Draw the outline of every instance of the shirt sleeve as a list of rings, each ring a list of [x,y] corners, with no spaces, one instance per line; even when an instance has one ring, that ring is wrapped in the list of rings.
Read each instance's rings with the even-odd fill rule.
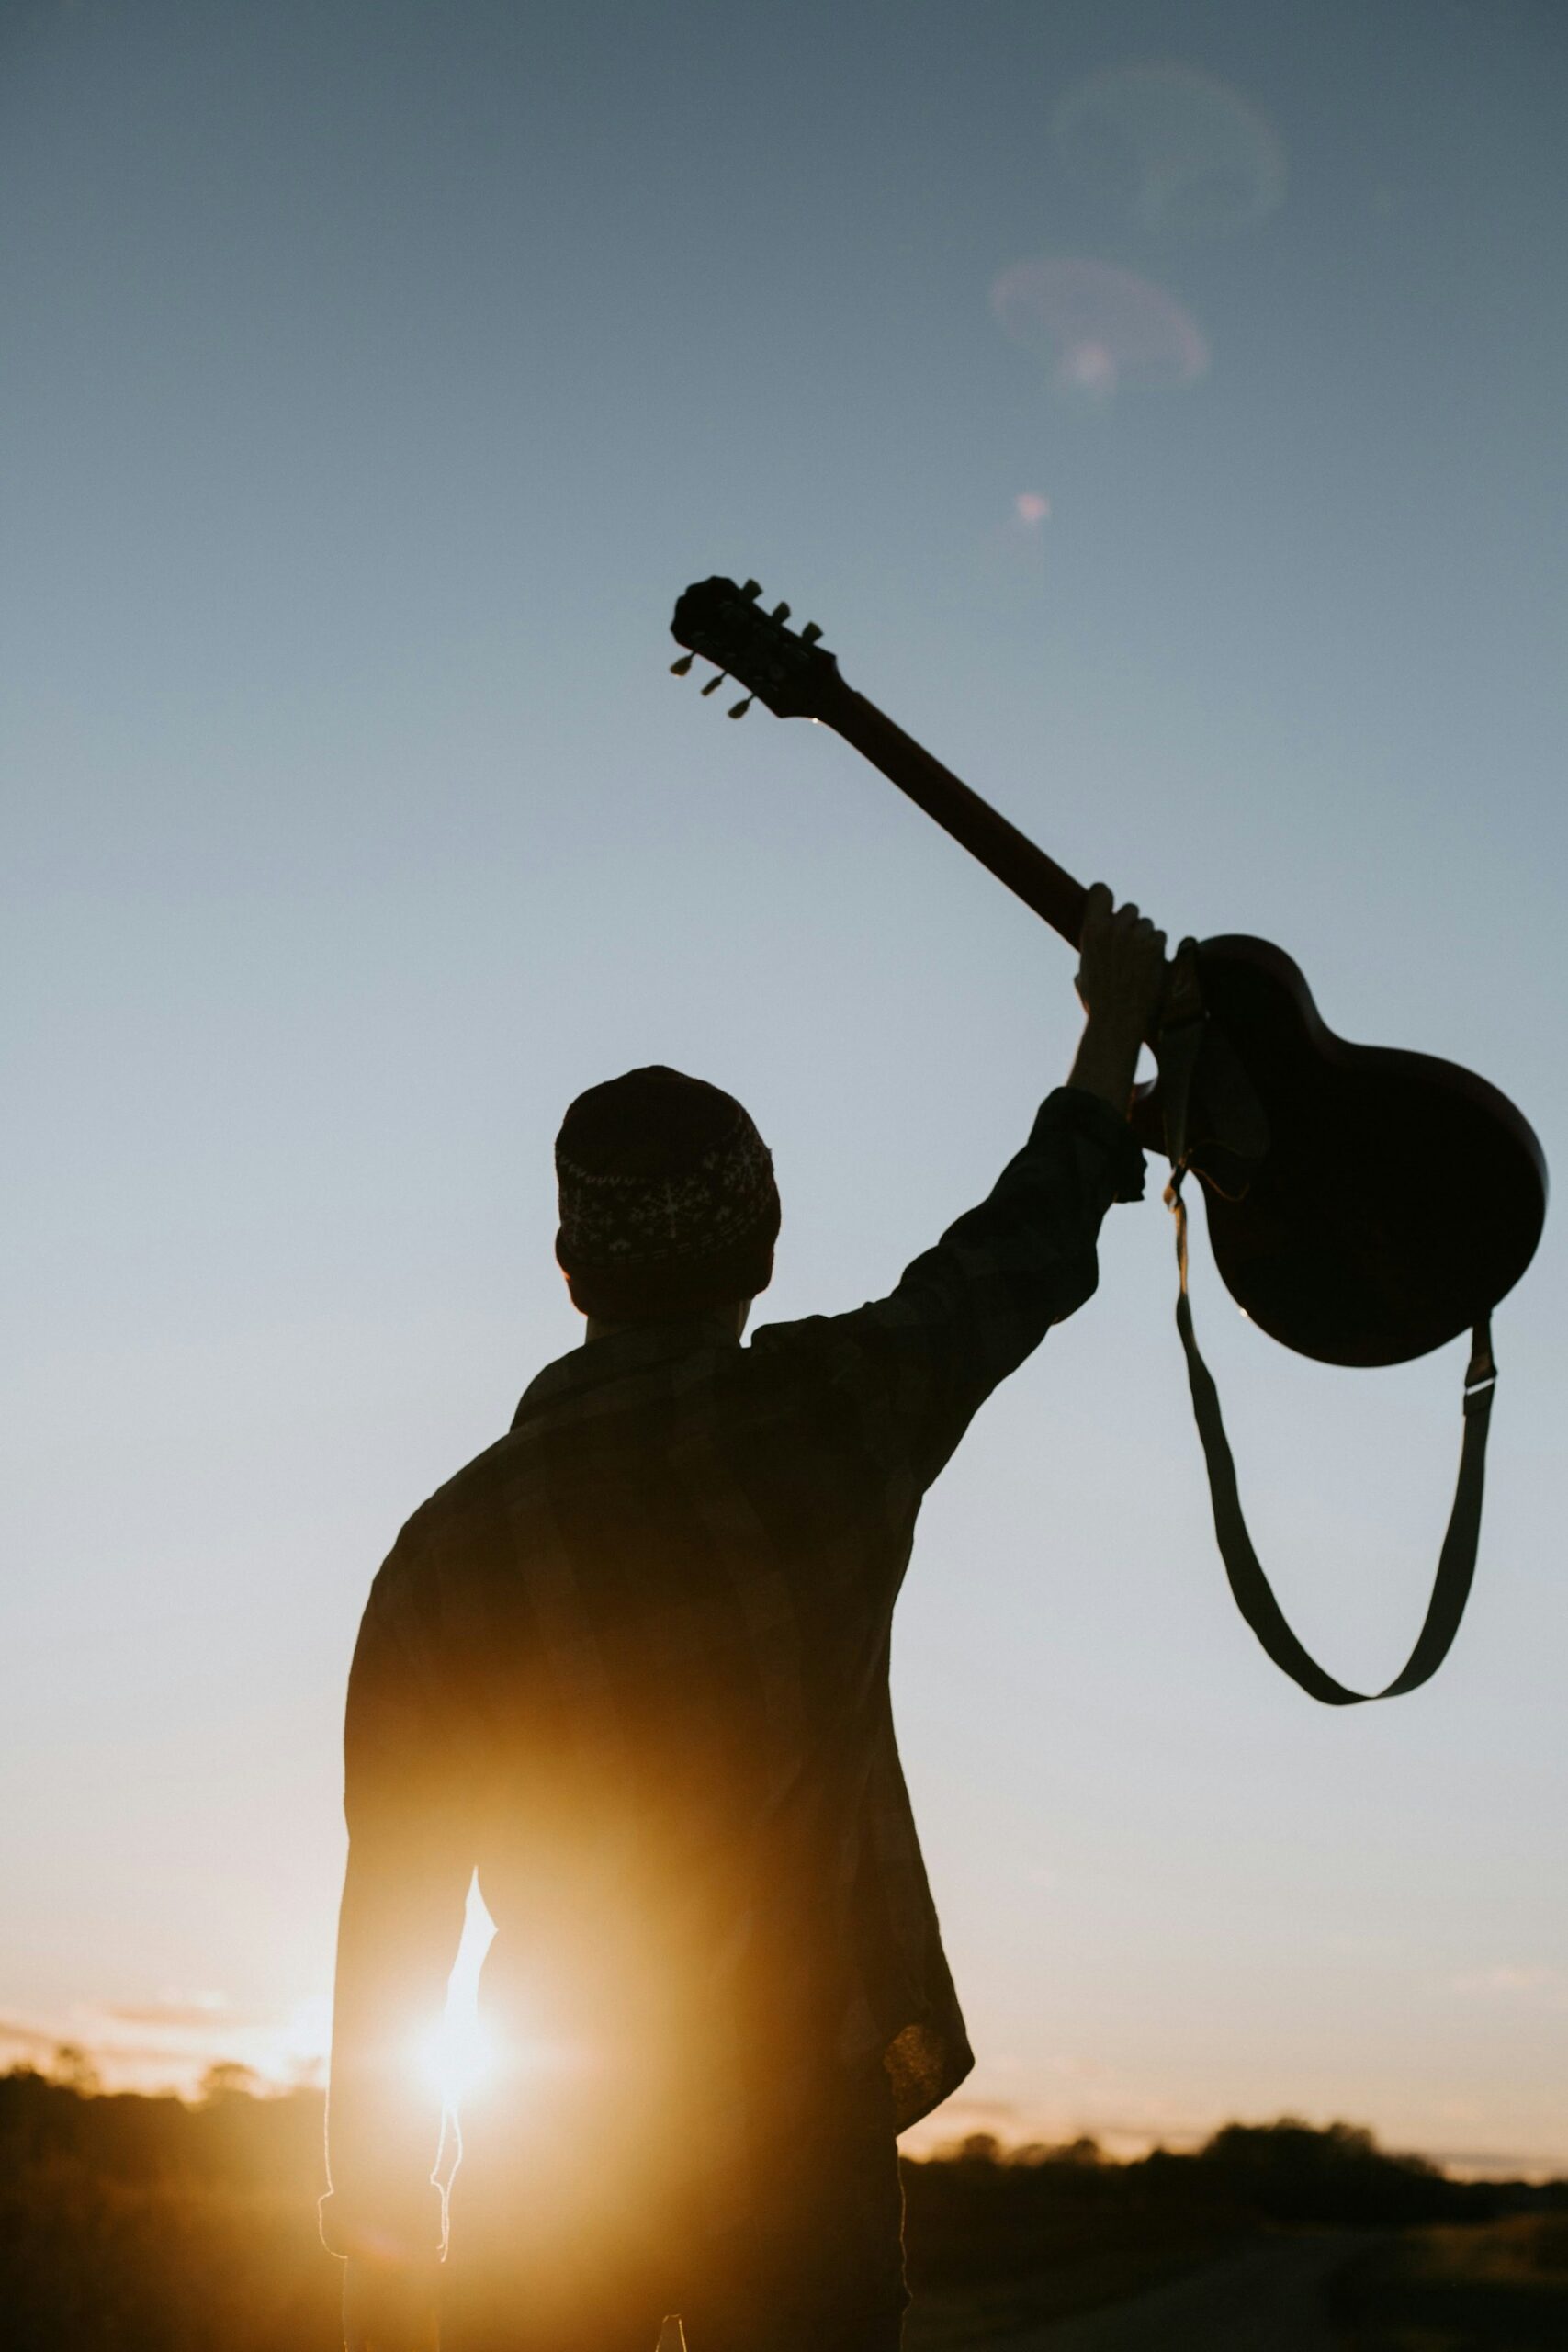
[[[1046,1098],[1024,1148],[1008,1163],[987,1198],[951,1225],[935,1246],[912,1261],[889,1295],[848,1314],[759,1330],[752,1346],[807,1346],[820,1352],[821,1370],[860,1424],[862,1436],[886,1465],[907,1476],[916,1495],[934,1481],[981,1403],[1036,1347],[1051,1327],[1074,1313],[1097,1288],[1099,1227],[1111,1202],[1140,1199],[1145,1183],[1143,1154],[1125,1122],[1086,1090],[1063,1087]]]
[[[441,2137],[441,2097],[428,2052],[428,2040],[440,2022],[476,1857],[462,1774],[445,1726],[434,1647],[415,1610],[416,1581],[395,1551],[376,1582],[363,1619],[350,1675],[344,1734],[345,1813],[350,1840],[339,1925],[327,2134],[329,2191],[321,2205],[321,2234],[333,2253],[434,2256],[445,2245],[444,2200],[432,2180]]]

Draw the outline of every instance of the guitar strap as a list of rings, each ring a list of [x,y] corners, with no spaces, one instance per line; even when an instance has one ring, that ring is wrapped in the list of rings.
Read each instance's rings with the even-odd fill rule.
[[[1235,1602],[1269,1657],[1307,1693],[1326,1705],[1342,1706],[1404,1694],[1424,1684],[1442,1663],[1458,1631],[1472,1580],[1480,1532],[1485,1450],[1496,1372],[1487,1316],[1476,1324],[1463,1392],[1463,1435],[1455,1495],[1424,1623],[1404,1669],[1382,1691],[1363,1694],[1342,1684],[1314,1661],[1286,1622],[1254,1549],[1241,1507],[1235,1467],[1215,1385],[1196,1340],[1190,1297],[1187,1212],[1180,1190],[1187,1168],[1179,1158],[1164,1197],[1175,1216],[1179,1286],[1176,1315],[1187,1364],[1194,1413],[1207,1466],[1217,1542]]]

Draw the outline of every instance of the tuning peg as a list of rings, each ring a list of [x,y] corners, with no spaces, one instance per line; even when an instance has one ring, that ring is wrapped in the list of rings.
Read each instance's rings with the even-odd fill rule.
[[[802,642],[808,644],[813,643],[821,638],[823,631],[815,622],[807,622],[801,632]]]
[[[719,671],[700,690],[704,696],[712,695],[724,682],[728,673]]]
[[[754,600],[761,594],[761,583],[754,579],[748,578],[740,592],[743,598],[747,600]]]
[[[693,653],[689,652],[670,665],[671,673],[678,677],[685,677],[691,671],[694,658]]]
[[[743,699],[728,708],[727,715],[733,719],[742,718],[750,707],[754,696],[748,695]]]
[[[782,602],[773,608],[772,616],[775,621],[784,622],[789,618],[791,607],[786,602]]]

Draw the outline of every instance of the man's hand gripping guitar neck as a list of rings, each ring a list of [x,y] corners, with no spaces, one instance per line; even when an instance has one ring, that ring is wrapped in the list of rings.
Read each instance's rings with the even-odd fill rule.
[[[1140,1050],[1163,1020],[1186,1018],[1186,997],[1195,984],[1188,957],[1165,958],[1166,935],[1132,901],[1115,908],[1109,887],[1097,883],[1087,893],[1077,987],[1089,1018],[1066,1083],[1100,1098],[1120,1117],[1127,1117]]]

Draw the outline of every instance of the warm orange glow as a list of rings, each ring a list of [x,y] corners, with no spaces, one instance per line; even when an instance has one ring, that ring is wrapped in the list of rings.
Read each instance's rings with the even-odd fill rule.
[[[419,2037],[414,2054],[423,2080],[440,2091],[444,2108],[450,2110],[482,2092],[496,2070],[497,2052],[478,2014],[478,1991],[481,1967],[495,1930],[476,1884],[469,1891],[461,1943],[449,1980],[445,2013]]]
[[[439,2091],[445,2109],[455,2109],[479,2092],[493,2069],[494,2051],[477,2017],[449,1997],[444,2016],[419,2038],[415,2052],[423,2081]]]

